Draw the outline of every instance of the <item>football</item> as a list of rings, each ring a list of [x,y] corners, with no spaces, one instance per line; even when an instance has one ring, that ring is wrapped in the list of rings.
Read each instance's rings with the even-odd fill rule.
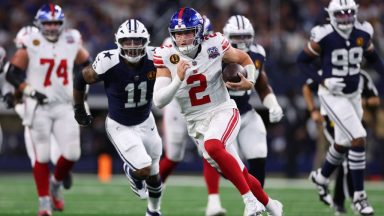
[[[235,63],[230,63],[225,66],[222,72],[222,76],[224,81],[227,82],[233,82],[235,83],[240,82],[241,79],[238,73],[241,73],[246,77],[247,74],[245,69],[240,65]]]

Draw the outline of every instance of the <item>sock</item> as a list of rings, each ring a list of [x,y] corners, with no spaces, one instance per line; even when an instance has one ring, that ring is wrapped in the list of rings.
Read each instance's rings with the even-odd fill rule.
[[[71,161],[66,159],[62,156],[60,156],[55,167],[54,173],[54,177],[56,181],[60,182],[68,175],[74,164],[74,161]]]
[[[154,182],[155,181],[150,181],[146,180],[147,187],[148,191],[148,209],[151,211],[160,211],[161,196],[162,194],[163,187],[162,182],[160,178],[158,178],[158,180]]]
[[[163,182],[165,182],[168,177],[172,172],[178,164],[180,162],[173,161],[169,159],[165,156],[160,161],[160,165],[159,163],[160,169],[160,175]]]
[[[244,168],[243,173],[244,176],[254,196],[265,206],[267,205],[269,201],[269,197],[268,196],[263,189],[259,181],[253,176],[249,174],[246,168]]]
[[[208,197],[208,205],[206,206],[216,206],[217,208],[221,208],[221,203],[220,199],[219,194],[209,194]]]
[[[264,186],[265,178],[265,165],[266,159],[264,158],[256,158],[252,159],[248,159],[249,168],[248,172],[256,178],[260,183],[262,187]]]
[[[235,158],[225,150],[224,145],[220,140],[214,139],[206,140],[204,144],[205,149],[210,157],[217,163],[221,171],[228,180],[230,180],[242,195],[248,192],[250,189],[243,175],[239,165]]]
[[[342,206],[344,206],[344,202],[345,198],[344,193],[344,172],[343,165],[340,165],[338,169],[335,185],[334,194],[333,200],[335,204]]]
[[[218,194],[219,192],[219,185],[220,175],[215,168],[214,168],[208,163],[206,159],[203,159],[203,172],[205,181],[207,186],[208,194]]]
[[[33,168],[33,173],[38,194],[39,197],[48,196],[49,196],[49,173],[50,175],[48,163],[39,163],[37,160]]]
[[[344,158],[344,152],[341,152],[335,149],[334,145],[331,145],[328,151],[326,156],[326,160],[322,167],[321,172],[321,173],[325,178],[329,178],[330,176],[334,171],[341,163]]]
[[[366,159],[365,154],[365,148],[363,147],[351,147],[351,148],[348,153],[348,162],[351,173],[353,183],[354,187],[354,191],[364,191],[364,173],[366,164],[365,159]]]

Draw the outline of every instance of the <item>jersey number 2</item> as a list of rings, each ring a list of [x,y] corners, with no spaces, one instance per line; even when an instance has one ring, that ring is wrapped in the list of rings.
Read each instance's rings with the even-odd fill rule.
[[[188,85],[198,81],[201,84],[198,86],[192,87],[189,91],[189,95],[191,103],[192,106],[196,106],[205,104],[211,102],[209,95],[204,95],[203,97],[199,98],[197,98],[197,94],[205,91],[207,87],[207,82],[206,77],[202,74],[196,74],[188,77],[188,78],[186,81]]]
[[[50,86],[52,84],[51,81],[52,70],[53,70],[55,64],[55,60],[53,59],[49,59],[44,58],[40,59],[40,65],[48,64],[48,68],[44,81],[44,87]],[[56,73],[57,77],[63,78],[63,85],[67,85],[68,83],[67,63],[67,61],[66,59],[62,59],[59,64],[56,70]]]

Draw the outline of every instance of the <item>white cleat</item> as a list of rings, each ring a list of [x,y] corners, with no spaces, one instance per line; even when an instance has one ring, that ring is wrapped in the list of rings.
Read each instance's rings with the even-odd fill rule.
[[[124,170],[125,174],[129,181],[131,189],[140,199],[144,200],[148,198],[148,193],[145,181],[143,180],[137,180],[133,178],[130,174],[129,169],[130,169],[128,165],[125,162],[124,164]]]
[[[323,182],[322,183],[319,179],[319,177],[321,170],[322,169],[319,169],[315,171],[310,172],[309,179],[315,184],[318,191],[320,201],[321,201],[325,204],[331,207],[333,207],[333,200],[330,194],[329,193],[328,185],[329,181]]]
[[[259,216],[263,214],[266,210],[263,204],[261,204],[256,198],[253,200],[247,200],[245,204],[245,211],[244,215],[247,216]]]
[[[210,207],[208,206],[205,212],[205,216],[225,216],[227,211],[223,208],[219,206],[217,207]]]
[[[270,198],[268,203],[266,207],[268,214],[268,216],[282,216],[283,214],[283,205],[280,201],[276,200],[274,200]]]
[[[361,215],[364,216],[369,216],[374,215],[374,211],[372,206],[369,203],[367,199],[367,196],[365,191],[361,192],[356,192],[354,193],[353,206],[356,213]]]

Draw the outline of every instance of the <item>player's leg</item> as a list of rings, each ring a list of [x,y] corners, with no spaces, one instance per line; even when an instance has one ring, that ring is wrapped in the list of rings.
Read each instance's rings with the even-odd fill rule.
[[[346,177],[344,170],[344,165],[345,161],[343,161],[343,162],[339,167],[337,173],[334,191],[333,201],[336,214],[341,214],[346,213],[346,211],[344,205],[345,197],[344,192],[344,188]]]
[[[70,104],[64,104],[58,105],[50,109],[51,114],[54,120],[52,128],[54,137],[57,142],[61,154],[57,160],[55,167],[53,176],[51,178],[51,195],[54,206],[56,209],[61,210],[64,202],[62,192],[62,187],[64,178],[68,176],[72,169],[75,163],[80,157],[81,152],[80,147],[80,131],[79,127],[77,123],[73,117],[74,116],[73,109]]]
[[[51,215],[52,208],[50,204],[51,202],[49,188],[49,177],[50,173],[49,169],[50,151],[50,145],[49,141],[51,126],[52,124],[47,115],[44,111],[39,108],[37,108],[34,119],[33,120],[31,126],[25,127],[25,138],[27,146],[31,146],[32,152],[28,151],[31,159],[33,169],[33,173],[38,195],[39,203],[39,207],[38,214],[41,215],[48,214],[46,215]]]
[[[207,207],[205,213],[206,216],[216,216],[225,215],[227,211],[223,208],[222,208],[220,199],[219,194],[219,185],[220,175],[215,168],[214,168],[209,164],[207,160],[203,158],[203,173],[205,182],[206,182],[208,194],[208,198]]]
[[[151,113],[148,119],[139,125],[139,129],[141,132],[141,137],[143,141],[144,146],[148,154],[152,160],[150,172],[149,177],[145,181],[147,186],[148,192],[148,202],[146,215],[150,216],[154,215],[159,216],[161,215],[160,208],[161,199],[163,187],[162,181],[159,172],[159,162],[162,151],[162,141],[158,133],[153,115]]]
[[[106,132],[109,139],[115,148],[117,152],[122,160],[124,164],[123,168],[131,186],[132,191],[141,199],[147,199],[147,191],[146,186],[144,180],[149,177],[150,174],[152,161],[145,148],[139,133],[137,131],[135,126],[125,126],[119,123],[108,117],[106,119]]]
[[[52,164],[56,165],[57,163],[57,162],[62,154],[59,146],[54,136],[52,134],[51,136],[50,142],[51,156],[51,160]],[[69,171],[68,175],[65,176],[63,180],[63,185],[64,189],[70,189],[73,183],[71,171],[70,173]]]
[[[248,172],[256,178],[260,182],[262,187],[263,187],[265,179],[265,163],[267,155],[267,151],[266,130],[265,126],[260,116],[253,110],[241,115],[241,125],[239,133],[237,137],[239,149],[241,153],[247,161],[249,166]]]
[[[204,141],[203,146],[199,143],[203,152],[203,155],[210,164],[222,172],[225,177],[233,183],[243,197],[246,207],[251,215],[264,210],[264,208],[254,196],[246,179],[242,171],[244,169],[244,165],[238,156],[236,151],[228,152],[226,148],[230,146],[229,144],[235,141],[240,125],[240,117],[237,109],[226,109],[216,113],[213,113],[206,131],[201,131],[201,134],[204,134]]]
[[[166,106],[164,110],[163,121],[163,128],[165,136],[164,147],[165,154],[160,162],[160,175],[163,181],[163,183],[176,167],[178,163],[182,161],[184,157],[188,136],[187,132],[187,128],[185,120],[181,113],[179,106],[176,101],[172,101],[169,105]]]

